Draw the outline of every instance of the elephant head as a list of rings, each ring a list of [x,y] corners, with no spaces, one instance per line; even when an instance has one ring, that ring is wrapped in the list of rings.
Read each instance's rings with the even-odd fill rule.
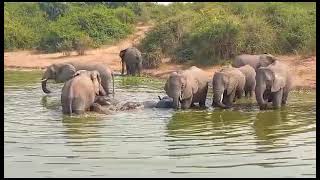
[[[266,101],[264,100],[271,101],[272,92],[273,93],[279,91],[280,89],[285,87],[285,78],[280,75],[276,73],[271,69],[267,67],[262,67],[257,70],[256,79],[256,90],[255,88],[256,99],[259,105],[261,110],[266,109],[267,105]]]
[[[198,88],[198,87],[195,82],[193,82],[184,75],[179,72],[173,72],[170,76],[165,85],[164,89],[169,97],[173,98],[173,108],[178,109],[181,102],[181,107],[184,108],[185,108],[184,103],[184,101],[188,99],[188,100],[192,99],[194,92],[196,92]]]
[[[213,99],[213,103],[212,105],[216,104],[218,106],[222,108],[228,108],[230,107],[224,104],[223,103],[223,99],[226,95],[230,96],[233,91],[235,91],[236,88],[238,84],[237,77],[236,77],[231,74],[223,72],[219,71],[221,72],[216,72],[214,75],[212,83],[213,83],[213,94],[214,92]]]
[[[98,96],[100,95],[105,96],[106,94],[105,90],[104,89],[101,84],[101,77],[99,72],[95,70],[94,71],[90,71],[90,77],[93,83],[94,87],[95,94]]]
[[[259,59],[259,63],[257,68],[262,67],[266,67],[271,64],[275,62],[277,59],[276,57],[268,53],[263,53],[265,54],[260,55]]]
[[[54,82],[65,82],[71,78],[73,78],[72,77],[76,71],[75,67],[70,64],[65,63],[61,63],[59,64],[53,64],[47,67],[47,68],[42,77],[42,88],[43,92],[47,93],[51,93],[51,91],[47,89],[46,85],[47,81],[47,80],[52,79],[56,81]]]

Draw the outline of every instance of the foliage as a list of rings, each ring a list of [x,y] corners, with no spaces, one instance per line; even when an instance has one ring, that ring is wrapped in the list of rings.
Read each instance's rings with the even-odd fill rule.
[[[158,22],[151,32],[149,32],[141,42],[139,46],[142,51],[149,54],[156,53],[162,57],[171,57],[172,60],[180,63],[187,62],[191,62],[195,64],[221,64],[231,59],[235,56],[242,53],[255,54],[266,53],[282,54],[299,53],[314,54],[316,49],[316,14],[315,3],[246,3],[242,2],[220,3],[174,3],[164,8],[160,7],[153,11],[154,21]]]
[[[85,50],[91,47],[98,47],[104,44],[108,44],[121,39],[133,32],[134,14],[130,9],[123,7],[115,8],[111,8],[102,3],[75,3],[47,2],[42,2],[38,3],[5,3],[5,49],[30,49],[35,48],[41,51],[50,53],[55,52],[62,52],[66,55],[70,54],[70,51],[76,50],[80,54],[84,54]]]

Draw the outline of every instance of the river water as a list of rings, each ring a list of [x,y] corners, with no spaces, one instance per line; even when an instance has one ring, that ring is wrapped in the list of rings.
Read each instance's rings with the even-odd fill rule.
[[[135,110],[106,115],[89,112],[81,116],[71,117],[62,115],[60,101],[60,94],[63,84],[47,83],[53,93],[47,96],[41,91],[40,72],[33,72],[5,71],[4,108],[4,177],[316,177],[316,105],[315,92],[293,92],[289,95],[288,106],[279,110],[260,111],[254,100],[241,100],[233,109],[227,110],[216,109],[176,111],[169,109],[151,109]],[[157,95],[164,96],[163,81],[141,78],[116,77],[116,98],[125,101],[138,101],[157,100]],[[208,94],[207,106],[211,105],[212,97]]]

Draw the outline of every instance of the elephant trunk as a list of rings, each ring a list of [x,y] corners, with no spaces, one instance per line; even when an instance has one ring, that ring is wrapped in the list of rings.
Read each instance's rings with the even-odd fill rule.
[[[174,109],[178,109],[180,105],[180,96],[177,96],[173,98],[173,107]]]
[[[257,85],[255,91],[256,99],[259,105],[260,109],[261,110],[266,109],[267,105],[267,104],[264,99],[263,95],[266,89],[266,84],[264,83]]]
[[[47,89],[46,85],[47,83],[48,78],[46,74],[48,73],[46,71],[42,78],[41,83],[42,81],[42,88],[43,92],[49,94],[47,93],[51,93],[51,91]]]
[[[214,104],[221,108],[225,108],[224,109],[228,107],[222,103],[223,97],[223,95],[224,91],[222,90],[218,90],[214,92],[214,96],[213,98],[214,102],[213,100],[213,106]]]

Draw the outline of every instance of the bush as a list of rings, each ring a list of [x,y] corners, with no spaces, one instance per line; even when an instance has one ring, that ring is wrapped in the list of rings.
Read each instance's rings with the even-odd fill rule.
[[[161,63],[162,55],[160,49],[157,50],[149,53],[144,53],[142,54],[143,62],[142,60],[143,68],[149,69],[153,68],[157,68],[159,67]]]
[[[93,43],[92,39],[88,36],[86,35],[79,38],[80,39],[75,40],[74,45],[76,52],[77,50],[78,55],[84,55],[86,50],[90,48],[91,46],[92,48]]]
[[[315,3],[250,3],[235,2],[231,3],[190,3],[182,5],[181,3],[174,3],[166,7],[165,9],[152,7],[154,11],[149,11],[150,17],[160,15],[154,20],[158,22],[151,32],[149,32],[139,45],[142,51],[149,53],[159,52],[161,57],[169,56],[174,62],[184,63],[192,61],[195,64],[221,64],[232,59],[236,55],[243,53],[254,54],[258,54],[266,52],[277,54],[299,53],[308,54],[315,54],[316,46],[316,18]]]
[[[130,9],[124,7],[114,8],[110,8],[102,3],[66,3],[54,2],[50,3],[44,2],[39,3],[5,3],[5,24],[4,22],[5,36],[4,41],[5,45],[5,49],[26,49],[35,48],[41,51],[49,53],[58,52],[63,52],[67,56],[69,51],[76,50],[79,54],[83,54],[85,50],[90,47],[98,47],[104,44],[108,44],[121,39],[133,32],[134,14]]]

